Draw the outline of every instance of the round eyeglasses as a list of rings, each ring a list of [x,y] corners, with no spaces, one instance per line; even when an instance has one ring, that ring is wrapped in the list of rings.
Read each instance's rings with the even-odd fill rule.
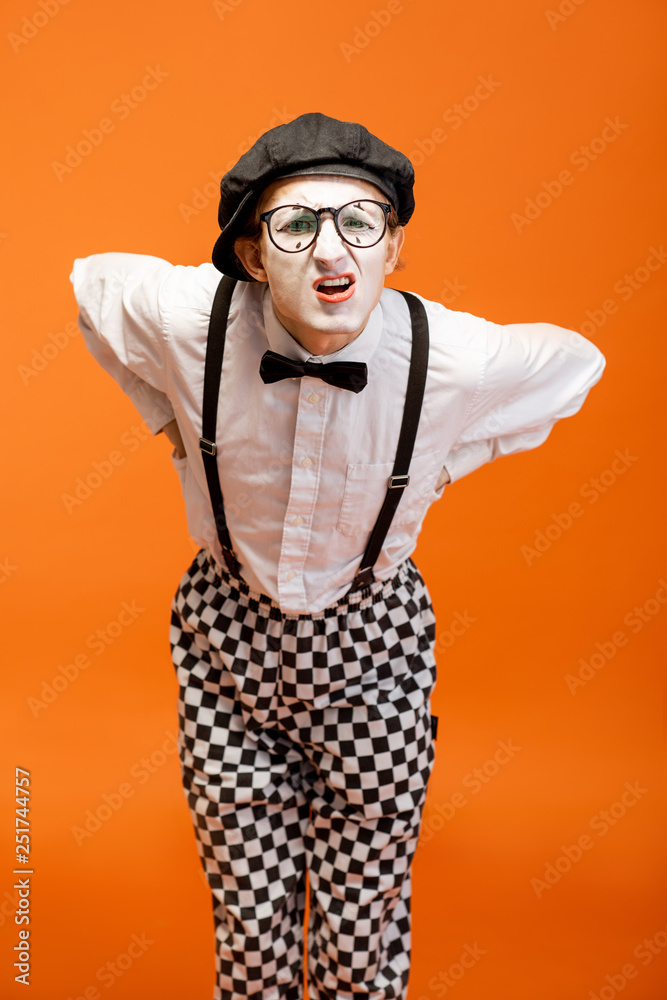
[[[270,239],[280,250],[290,253],[300,252],[307,249],[317,240],[321,227],[321,216],[326,213],[332,213],[335,228],[340,237],[348,244],[354,247],[371,247],[381,241],[387,228],[387,218],[392,210],[392,205],[366,199],[350,202],[336,209],[332,207],[315,209],[300,205],[283,205],[260,215],[260,220],[266,223]]]

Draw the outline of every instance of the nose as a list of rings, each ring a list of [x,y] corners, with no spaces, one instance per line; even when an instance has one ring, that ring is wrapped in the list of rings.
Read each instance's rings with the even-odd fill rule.
[[[341,259],[346,253],[346,245],[337,232],[333,220],[333,216],[327,213],[327,216],[322,219],[320,231],[316,240],[314,250],[314,257],[319,260],[330,262],[335,262]]]

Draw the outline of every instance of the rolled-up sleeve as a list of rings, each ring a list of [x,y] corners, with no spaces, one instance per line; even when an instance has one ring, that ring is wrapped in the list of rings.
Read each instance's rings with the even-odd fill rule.
[[[452,482],[499,457],[535,448],[544,442],[557,422],[578,412],[590,390],[601,378],[606,362],[599,348],[578,333],[547,323],[501,325],[489,323],[487,327],[487,344],[482,360],[479,380],[468,407],[462,429],[445,462]]]
[[[164,334],[164,318],[160,292],[163,284],[173,269],[171,263],[152,256],[111,252],[75,259],[70,277],[79,310],[78,324],[88,348],[97,361],[129,397],[153,434],[158,433],[175,415],[167,394],[168,376]]]

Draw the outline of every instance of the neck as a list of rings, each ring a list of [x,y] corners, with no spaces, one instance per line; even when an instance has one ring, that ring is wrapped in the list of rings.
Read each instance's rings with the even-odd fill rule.
[[[302,325],[289,318],[284,317],[273,304],[278,319],[291,336],[310,354],[317,357],[335,353],[356,339],[365,330],[365,325],[353,332],[347,333],[329,333],[313,329]]]

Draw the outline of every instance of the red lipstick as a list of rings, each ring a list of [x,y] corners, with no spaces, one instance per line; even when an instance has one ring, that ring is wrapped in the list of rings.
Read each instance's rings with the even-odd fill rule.
[[[318,277],[313,283],[313,287],[318,298],[323,301],[332,303],[344,301],[350,298],[354,292],[355,282],[355,278],[353,274],[349,272],[337,275],[326,275]],[[320,291],[319,287],[323,281],[335,278],[349,280],[349,285],[346,286],[342,285],[325,286]]]

